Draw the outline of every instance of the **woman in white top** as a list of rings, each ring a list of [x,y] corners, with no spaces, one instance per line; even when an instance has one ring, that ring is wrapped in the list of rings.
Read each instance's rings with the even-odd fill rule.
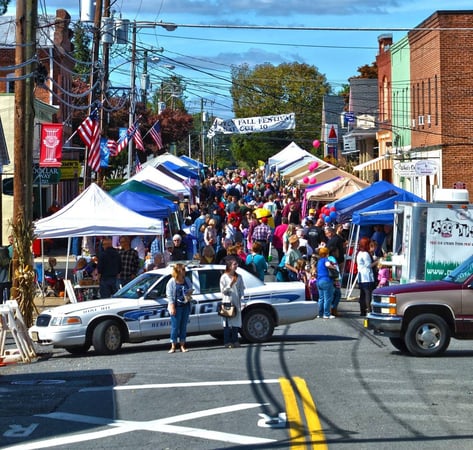
[[[370,309],[371,299],[371,295],[375,287],[375,282],[372,268],[377,262],[372,257],[369,251],[370,239],[366,237],[362,237],[359,242],[356,259],[358,271],[358,283],[360,291],[360,296],[359,300],[360,308],[360,315],[365,316]]]

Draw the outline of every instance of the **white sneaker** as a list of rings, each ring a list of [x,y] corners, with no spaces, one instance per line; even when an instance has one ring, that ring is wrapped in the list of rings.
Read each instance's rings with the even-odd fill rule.
[[[331,316],[324,316],[324,319],[333,319],[336,317],[333,315],[329,315]]]

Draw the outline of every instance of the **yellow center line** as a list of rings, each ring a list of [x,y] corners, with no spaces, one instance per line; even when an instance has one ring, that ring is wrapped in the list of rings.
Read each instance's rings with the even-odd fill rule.
[[[314,449],[321,450],[328,448],[322,426],[318,416],[316,407],[305,380],[299,377],[295,377],[294,379],[302,401],[310,437]]]
[[[299,377],[295,377],[290,380],[285,378],[280,378],[280,384],[286,407],[286,413],[289,426],[290,446],[291,450],[307,450],[306,438],[310,437],[311,449],[324,450],[328,448],[326,442],[315,404],[311,396],[305,380]],[[301,398],[300,399],[302,403],[307,425],[302,422],[302,418],[299,410],[297,397]],[[293,388],[294,383],[297,390],[297,396]]]
[[[290,446],[291,450],[306,450],[305,434],[305,430],[297,403],[297,400],[291,384],[291,381],[285,378],[280,378],[280,385],[284,397],[286,408],[286,415],[289,426]]]

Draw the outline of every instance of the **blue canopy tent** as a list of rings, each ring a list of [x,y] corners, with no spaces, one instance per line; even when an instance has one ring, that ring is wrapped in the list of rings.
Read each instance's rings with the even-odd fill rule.
[[[168,169],[175,172],[184,177],[189,178],[196,180],[199,180],[198,169],[193,170],[187,167],[180,166],[170,161],[166,161],[161,164],[163,165]]]
[[[425,200],[407,191],[403,191],[403,192],[371,205],[361,210],[355,211],[352,216],[352,223],[356,225],[365,226],[381,224],[393,224],[395,211],[395,202],[399,201],[410,202],[425,202]]]
[[[394,186],[387,182],[383,182],[384,187],[386,187],[386,191],[379,190],[378,194],[383,191],[388,197],[378,201],[374,201],[367,205],[367,196],[362,196],[365,203],[365,207],[360,209],[356,203],[355,206],[356,210],[352,212],[351,217],[352,225],[350,232],[348,247],[353,249],[353,254],[356,254],[357,244],[361,235],[363,230],[367,230],[374,225],[393,225],[395,217],[396,209],[395,211],[396,202],[402,201],[407,202],[425,202],[425,200],[409,192]],[[348,298],[353,290],[356,283],[356,276],[349,270],[347,285],[347,289],[345,297]],[[355,194],[356,195],[369,190],[374,194],[373,187],[376,183],[360,192]],[[392,195],[392,185],[398,192]],[[351,211],[349,207],[345,205],[345,212]],[[352,259],[349,256],[347,260]]]
[[[354,212],[365,209],[367,207],[403,193],[407,193],[408,192],[386,181],[382,180],[374,183],[366,188],[342,198],[327,205],[327,207],[335,207],[336,217],[336,221],[339,223],[350,221]]]
[[[173,213],[177,211],[177,205],[167,199],[154,194],[142,192],[135,192],[127,190],[124,190],[115,194],[111,194],[117,202],[142,215],[149,217],[164,219],[169,218]]]

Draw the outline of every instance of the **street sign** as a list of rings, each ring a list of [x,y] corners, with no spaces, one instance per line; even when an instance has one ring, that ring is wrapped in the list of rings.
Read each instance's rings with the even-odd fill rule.
[[[353,123],[355,120],[355,116],[353,112],[346,112],[345,114],[345,118],[346,122],[351,123]]]

